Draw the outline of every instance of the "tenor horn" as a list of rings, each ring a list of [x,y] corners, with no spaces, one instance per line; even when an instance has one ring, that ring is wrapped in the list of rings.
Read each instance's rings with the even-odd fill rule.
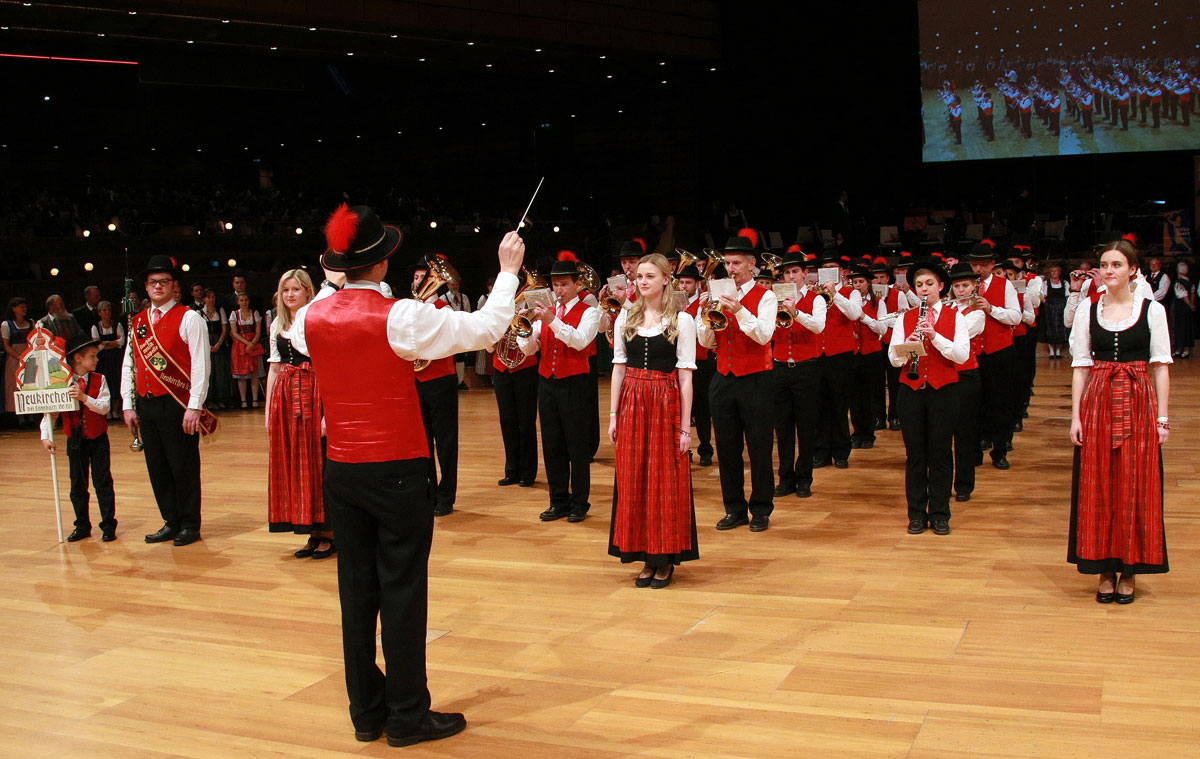
[[[423,302],[427,302],[434,298],[441,286],[460,281],[459,274],[444,256],[440,254],[426,256],[427,273],[421,285],[414,294],[414,299]],[[420,358],[415,360],[413,366],[414,372],[421,372],[429,366],[430,360]]]

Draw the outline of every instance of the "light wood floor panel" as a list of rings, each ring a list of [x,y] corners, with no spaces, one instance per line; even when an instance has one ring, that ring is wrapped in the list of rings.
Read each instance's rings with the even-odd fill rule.
[[[435,708],[466,711],[470,729],[452,740],[405,749],[406,756],[496,759],[567,756],[571,759],[781,757],[1000,759],[1200,756],[1200,484],[1194,452],[1200,444],[1200,370],[1183,361],[1172,370],[1172,439],[1164,455],[1171,574],[1142,578],[1132,607],[1100,606],[1092,600],[1096,584],[1064,562],[1070,487],[1069,368],[1040,359],[1037,392],[1007,473],[983,466],[972,501],[953,504],[952,536],[905,535],[902,439],[883,431],[874,450],[853,452],[849,470],[819,469],[812,499],[779,498],[769,532],[713,531],[721,514],[718,469],[693,468],[701,559],[680,568],[669,590],[634,589],[635,569],[607,556],[613,449],[604,441],[593,469],[592,513],[583,524],[537,522],[548,501],[543,473],[534,489],[497,488],[503,462],[493,396],[485,389],[461,394],[460,489],[454,515],[438,520],[430,566],[429,673]],[[112,430],[120,539],[114,543],[56,543],[46,458],[30,432],[0,433],[0,510],[8,525],[1,553],[0,755],[34,759],[72,757],[175,759],[387,757],[397,750],[355,742],[346,712],[334,563],[292,559],[301,538],[268,533],[265,524],[265,438],[260,411],[223,414],[224,436],[204,448],[204,542],[184,548],[145,545],[140,536],[160,526],[141,457],[128,451],[124,429]],[[65,519],[70,522],[65,457],[58,457]]]

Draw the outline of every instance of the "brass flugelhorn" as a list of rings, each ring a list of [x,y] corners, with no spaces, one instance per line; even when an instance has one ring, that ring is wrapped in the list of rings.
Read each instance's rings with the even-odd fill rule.
[[[672,275],[672,279],[679,277],[685,268],[696,264],[701,257],[691,252],[681,248],[675,248],[675,252],[679,255],[679,260]]]
[[[707,328],[715,332],[722,331],[729,327],[729,317],[721,310],[719,301],[712,299],[710,294],[709,299],[700,311],[699,315],[702,322]],[[706,282],[711,282],[713,278],[712,273],[718,265],[724,265],[724,256],[720,251],[706,247],[703,252],[708,261],[706,268]]]
[[[523,311],[516,311],[509,326],[496,345],[496,353],[499,360],[510,371],[520,365],[526,357],[519,347],[518,339],[531,337],[533,330],[532,322]],[[524,302],[525,290],[549,287],[544,278],[522,267],[518,275],[521,279],[514,298],[514,306]]]
[[[427,302],[434,298],[443,285],[460,282],[459,274],[444,256],[440,254],[426,256],[425,260],[428,267],[427,273],[418,291],[414,293],[414,299],[423,302]],[[418,358],[414,361],[413,372],[421,372],[429,366],[430,360]]]

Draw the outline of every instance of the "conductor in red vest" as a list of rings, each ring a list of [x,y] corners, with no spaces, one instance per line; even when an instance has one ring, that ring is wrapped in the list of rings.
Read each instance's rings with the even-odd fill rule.
[[[723,251],[725,266],[737,289],[734,296],[722,295],[719,304],[727,326],[719,330],[711,329],[703,313],[697,328],[699,342],[714,352],[716,357],[716,373],[712,379],[709,392],[725,515],[716,525],[717,530],[729,530],[747,524],[756,532],[768,529],[773,506],[774,477],[772,472],[773,412],[774,383],[771,340],[774,333],[778,304],[773,291],[755,286],[752,270],[756,259],[753,242],[745,236],[729,238]],[[751,473],[751,494],[748,502],[744,492],[743,446],[748,449]]]
[[[143,281],[152,307],[134,314],[122,368],[121,389],[125,424],[140,434],[150,483],[164,523],[159,530],[144,537],[147,544],[172,540],[175,546],[187,545],[200,539],[201,509],[201,476],[199,442],[202,414],[212,419],[203,408],[209,377],[208,330],[199,313],[175,301],[177,273],[173,259],[157,254],[150,259]]]
[[[326,224],[327,249],[321,260],[329,278],[316,298],[298,312],[291,333],[295,349],[310,356],[322,393],[328,443],[324,490],[325,507],[338,537],[338,578],[346,678],[351,717],[358,741],[375,741],[386,729],[389,745],[400,746],[449,737],[466,728],[463,715],[432,712],[426,677],[427,567],[433,529],[435,499],[412,363],[417,358],[433,359],[487,347],[497,341],[509,324],[525,245],[515,231],[507,234],[499,246],[500,273],[485,308],[473,313],[443,309],[411,299],[389,300],[380,290],[390,256],[401,246],[401,230],[383,224],[370,207],[341,205]],[[386,674],[376,666],[376,618],[380,623]]]

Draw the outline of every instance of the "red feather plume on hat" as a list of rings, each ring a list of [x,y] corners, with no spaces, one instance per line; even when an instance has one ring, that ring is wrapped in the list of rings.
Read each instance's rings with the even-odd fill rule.
[[[881,256],[878,256],[873,259],[873,265],[886,265],[887,261],[885,257]]]
[[[996,247],[996,243],[989,238],[981,239],[981,244],[986,245],[994,250]]]
[[[1137,237],[1135,233],[1130,232],[1123,235],[1121,239],[1125,240],[1136,246],[1137,244]]]
[[[564,261],[579,262],[576,254],[569,250],[561,250],[557,256],[557,261]]]
[[[752,247],[756,248],[758,243],[758,232],[752,228],[743,228],[738,230],[737,236],[748,239],[751,243]]]
[[[332,213],[325,227],[325,233],[327,244],[330,250],[339,253],[344,253],[349,249],[356,234],[359,218],[344,202]]]
[[[790,254],[795,253],[802,253],[800,246],[797,244],[792,244],[787,248],[786,253]]]
[[[910,258],[912,257],[912,253],[908,251],[904,250],[901,250],[899,254],[900,258]]]
[[[643,256],[647,251],[647,244],[644,239],[636,237],[631,239],[638,244],[642,250]]]

